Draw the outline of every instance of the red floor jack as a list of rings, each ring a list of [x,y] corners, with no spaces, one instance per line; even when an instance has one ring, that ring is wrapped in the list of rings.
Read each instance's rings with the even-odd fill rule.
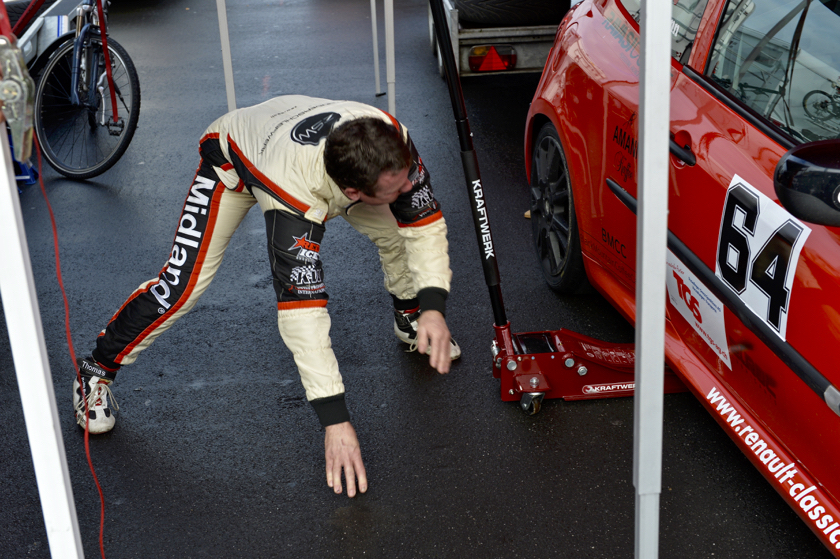
[[[462,163],[470,196],[473,219],[494,315],[495,338],[492,343],[493,375],[501,381],[501,397],[503,401],[519,401],[523,411],[530,415],[538,413],[544,398],[560,398],[574,400],[629,396],[634,394],[634,344],[619,344],[600,341],[566,330],[512,334],[505,312],[501,294],[498,268],[476,153],[474,149],[462,91],[442,0],[429,0],[460,142]],[[674,373],[666,370],[664,388],[666,393],[683,392],[688,390]]]

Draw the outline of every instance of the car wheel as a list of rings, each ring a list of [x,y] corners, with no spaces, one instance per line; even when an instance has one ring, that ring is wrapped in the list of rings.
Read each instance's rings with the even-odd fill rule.
[[[574,207],[573,194],[565,155],[557,132],[552,123],[546,123],[541,129],[533,146],[530,188],[531,196],[530,206],[533,238],[537,256],[544,278],[551,288],[561,294],[573,294],[586,284],[586,279]]]

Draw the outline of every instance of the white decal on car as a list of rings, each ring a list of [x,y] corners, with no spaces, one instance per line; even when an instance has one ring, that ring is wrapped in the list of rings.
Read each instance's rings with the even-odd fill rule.
[[[782,340],[786,340],[786,330],[791,291],[800,252],[811,230],[764,194],[735,174],[730,184],[723,207],[718,243],[715,274],[732,289],[751,311],[777,334]]]
[[[722,389],[712,386],[706,398],[712,408],[716,410],[724,420],[724,425],[753,452],[766,469],[765,476],[771,481],[771,473],[782,487],[781,493],[786,490],[795,503],[789,503],[795,510],[798,503],[804,521],[805,512],[812,523],[811,529],[816,533],[822,532],[836,549],[840,549],[840,525],[835,518],[837,514],[817,487],[804,473],[797,470],[797,462],[788,459],[769,436],[766,442],[756,429],[744,421],[747,414],[733,402],[727,400]]]
[[[708,290],[697,276],[690,272],[676,256],[669,250],[667,254],[667,290],[670,302],[714,352],[721,361],[731,370],[731,363],[726,334],[723,303]]]

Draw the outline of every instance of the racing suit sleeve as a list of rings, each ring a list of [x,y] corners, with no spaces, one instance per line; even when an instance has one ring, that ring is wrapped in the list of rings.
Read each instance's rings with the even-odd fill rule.
[[[398,231],[404,242],[407,264],[412,277],[421,310],[436,310],[445,315],[445,302],[449,292],[452,273],[449,264],[447,230],[440,204],[435,198],[431,186],[429,174],[407,132],[403,127],[403,135],[412,153],[412,163],[409,170],[409,179],[413,185],[412,190],[401,195],[390,207],[398,225]]]
[[[325,229],[322,224],[315,223],[284,209],[270,209],[276,202],[261,190],[254,189],[254,193],[263,208],[267,231],[269,256],[278,304],[278,328],[286,346],[292,351],[308,399],[315,410],[322,425],[326,426],[350,420],[344,399],[344,388],[336,359],[332,349],[329,333],[331,323],[326,307],[328,297],[325,287],[320,257],[320,245]]]

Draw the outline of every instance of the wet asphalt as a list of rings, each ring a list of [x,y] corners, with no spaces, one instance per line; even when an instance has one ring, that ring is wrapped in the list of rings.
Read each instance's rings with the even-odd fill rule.
[[[196,308],[118,375],[114,390],[120,409],[114,431],[91,439],[91,454],[106,502],[104,544],[108,558],[334,557],[443,558],[633,557],[634,493],[632,482],[633,400],[628,398],[583,402],[546,401],[540,414],[526,417],[515,404],[500,402],[499,383],[491,376],[492,315],[473,230],[449,96],[429,46],[425,2],[401,0],[396,5],[396,116],[409,127],[448,219],[453,281],[447,320],[464,353],[447,377],[436,374],[421,356],[405,353],[392,332],[392,315],[374,247],[341,220],[329,223],[322,249],[332,320],[332,337],[370,480],[370,491],[353,499],[331,493],[324,480],[323,431],[305,398],[290,354],[279,339],[262,216],[254,209],[234,237],[216,279]],[[135,287],[156,274],[167,257],[179,211],[198,161],[197,140],[206,125],[227,110],[215,6],[210,0],[120,0],[111,7],[111,36],[127,48],[139,72],[142,91],[140,126],[126,154],[113,169],[92,180],[74,183],[44,168],[45,183],[58,224],[62,264],[76,352],[88,353],[98,332]],[[666,395],[660,541],[662,558],[825,558],[828,553],[690,394]],[[633,329],[594,291],[574,297],[557,297],[543,284],[531,246],[522,143],[525,117],[538,75],[475,78],[463,84],[496,242],[507,314],[516,332],[566,328],[614,342],[633,341]],[[356,100],[387,109],[387,97],[375,97],[369,3],[362,0],[227,0],[238,106],[246,106],[286,92]],[[85,457],[83,434],[74,422],[70,401],[73,370],[65,344],[63,306],[56,279],[49,217],[38,187],[26,187],[20,196],[85,554],[99,557],[99,500]],[[0,558],[50,557],[5,325],[0,322],[0,475]],[[385,89],[384,28],[380,6],[381,90]]]

